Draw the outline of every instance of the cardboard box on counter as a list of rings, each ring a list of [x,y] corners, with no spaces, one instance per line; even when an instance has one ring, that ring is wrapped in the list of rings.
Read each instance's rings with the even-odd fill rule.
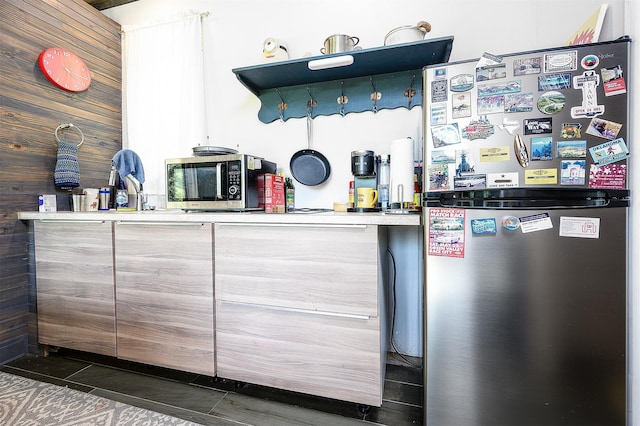
[[[38,202],[39,212],[57,212],[57,204],[56,195],[54,194],[52,195],[39,195]]]
[[[258,180],[259,198],[259,207],[264,209],[266,213],[286,213],[285,200],[284,177],[268,173],[267,174],[261,175]]]

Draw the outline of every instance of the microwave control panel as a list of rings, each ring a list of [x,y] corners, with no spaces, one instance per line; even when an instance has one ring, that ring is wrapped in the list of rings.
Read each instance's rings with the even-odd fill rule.
[[[241,167],[242,165],[240,160],[235,161],[228,161],[228,200],[242,200],[241,171]]]

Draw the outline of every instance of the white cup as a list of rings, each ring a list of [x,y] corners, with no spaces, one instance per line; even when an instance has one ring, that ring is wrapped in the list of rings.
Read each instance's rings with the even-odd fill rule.
[[[85,205],[84,211],[98,211],[99,203],[99,188],[85,188],[84,192],[85,196]]]

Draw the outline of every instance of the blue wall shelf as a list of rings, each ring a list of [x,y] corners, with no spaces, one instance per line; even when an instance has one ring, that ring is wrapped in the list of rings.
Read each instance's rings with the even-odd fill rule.
[[[315,117],[319,115],[330,115],[398,108],[402,107],[410,109],[422,103],[422,67],[448,62],[453,44],[453,36],[403,44],[365,49],[349,52],[255,65],[232,70],[243,85],[260,99],[262,105],[257,117],[265,123],[292,118]],[[314,70],[309,66],[327,60],[340,61],[348,56],[353,57],[353,64]]]

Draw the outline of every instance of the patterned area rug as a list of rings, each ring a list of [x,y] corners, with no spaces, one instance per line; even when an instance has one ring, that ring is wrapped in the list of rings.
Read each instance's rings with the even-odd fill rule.
[[[67,426],[92,425],[196,425],[196,424],[176,418],[67,388],[40,382],[14,375],[0,372],[0,425],[15,426],[63,425]]]

